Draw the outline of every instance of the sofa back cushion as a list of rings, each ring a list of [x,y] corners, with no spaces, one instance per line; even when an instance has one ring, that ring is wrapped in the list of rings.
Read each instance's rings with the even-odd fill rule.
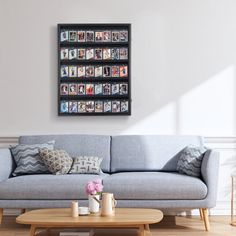
[[[51,140],[55,140],[54,149],[62,149],[66,151],[71,157],[82,156],[95,156],[103,158],[102,162],[101,167],[104,172],[110,172],[110,143],[111,137],[103,135],[38,135],[34,136],[22,136],[18,139],[20,144],[27,144],[44,143]]]
[[[198,136],[194,136],[154,135],[126,135],[122,136],[112,136],[111,151],[111,172],[134,171],[177,171],[177,163],[180,153],[185,147],[189,145],[193,145],[201,147],[204,145],[203,138]]]

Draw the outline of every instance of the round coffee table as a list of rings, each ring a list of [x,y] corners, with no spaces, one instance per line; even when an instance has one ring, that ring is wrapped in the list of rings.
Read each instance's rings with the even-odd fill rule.
[[[16,222],[20,224],[27,224],[31,225],[30,236],[34,236],[37,228],[48,228],[46,229],[55,228],[114,228],[138,228],[141,236],[150,235],[149,224],[157,223],[161,221],[163,217],[163,213],[159,210],[153,209],[131,208],[117,208],[115,211],[115,215],[109,216],[104,217],[99,214],[91,214],[87,216],[80,216],[76,218],[71,217],[71,210],[68,208],[58,208],[56,209],[47,209],[33,210],[25,213],[21,215],[16,218]]]

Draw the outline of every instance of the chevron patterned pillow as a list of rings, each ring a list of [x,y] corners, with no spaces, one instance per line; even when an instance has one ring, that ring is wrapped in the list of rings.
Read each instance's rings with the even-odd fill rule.
[[[41,158],[44,163],[52,174],[60,175],[67,174],[71,168],[73,161],[73,160],[65,150],[57,150],[41,149],[39,152]]]
[[[197,147],[193,146],[188,146],[184,148],[184,149],[181,153],[181,154],[177,163],[177,169],[179,173],[184,174],[195,177],[200,177],[201,175],[201,166],[202,160],[204,155],[207,150],[206,148]]]
[[[102,160],[102,158],[90,156],[77,156],[79,157],[75,157],[74,160],[73,165],[71,169],[70,174],[98,174],[102,173],[101,167],[100,167]]]
[[[49,142],[41,144],[37,144],[31,145],[22,144],[14,146],[11,146],[10,149],[16,164],[16,168],[13,173],[13,176],[16,176],[26,174],[38,174],[49,173],[48,169],[47,168],[41,159],[39,155],[39,149],[44,148],[50,149],[53,150],[54,148],[55,141],[49,141]]]

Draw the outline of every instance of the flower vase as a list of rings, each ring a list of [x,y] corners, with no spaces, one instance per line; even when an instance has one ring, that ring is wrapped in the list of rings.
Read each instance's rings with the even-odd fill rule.
[[[90,213],[97,213],[99,212],[99,208],[100,202],[99,203],[100,195],[89,195],[89,209]]]

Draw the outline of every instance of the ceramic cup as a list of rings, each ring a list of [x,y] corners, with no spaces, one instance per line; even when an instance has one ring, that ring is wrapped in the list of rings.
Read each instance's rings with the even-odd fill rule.
[[[88,215],[89,213],[89,208],[87,207],[79,207],[79,215]]]

